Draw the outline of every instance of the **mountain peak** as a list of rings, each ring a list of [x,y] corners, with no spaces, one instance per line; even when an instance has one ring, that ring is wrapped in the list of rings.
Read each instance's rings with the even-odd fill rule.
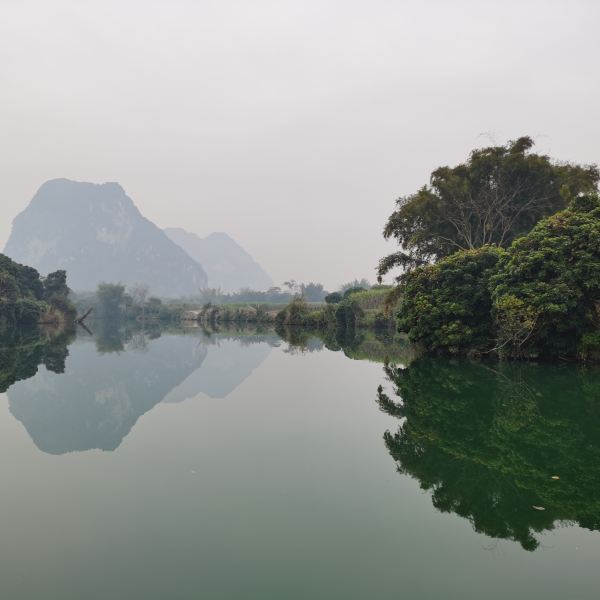
[[[206,286],[207,280],[203,268],[167,237],[163,231],[143,216],[121,186],[114,181],[100,184],[62,179],[54,179],[43,183],[26,209],[15,218],[11,234],[4,252],[17,261],[33,266],[43,273],[61,269],[67,270],[71,287],[76,290],[92,290],[102,281],[127,284],[146,283],[153,294],[168,297],[194,295]]]
[[[234,292],[244,288],[249,288],[259,290],[265,290],[273,285],[272,279],[260,265],[232,238],[226,232],[214,232],[202,238],[195,234],[180,228],[168,228],[164,230],[168,236],[192,257],[203,265],[207,273],[209,287],[218,288],[225,292]]]

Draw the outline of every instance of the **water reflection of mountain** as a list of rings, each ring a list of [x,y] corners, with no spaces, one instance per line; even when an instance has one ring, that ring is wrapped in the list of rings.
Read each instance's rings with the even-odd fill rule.
[[[225,334],[214,334],[209,338],[205,338],[204,343],[209,344],[207,356],[201,366],[192,373],[181,383],[170,391],[162,401],[166,403],[177,403],[202,393],[212,398],[225,398],[236,388],[265,360],[274,345],[278,344],[279,338],[276,334],[241,338],[235,338],[229,337]]]
[[[380,388],[377,398],[381,409],[390,414],[405,419],[396,433],[385,432],[385,443],[399,470],[417,479],[423,489],[431,491],[434,506],[442,512],[452,512],[468,519],[476,530],[494,538],[515,540],[529,551],[540,545],[534,534],[555,528],[556,522],[571,522],[592,530],[600,530],[600,371],[573,367],[509,364],[488,366],[480,364],[434,360],[418,360],[405,370],[386,366],[386,374],[393,387],[392,396]]]
[[[92,449],[115,450],[141,416],[164,399],[173,402],[202,393],[222,397],[239,385],[266,356],[271,348],[266,344],[259,344],[258,352],[253,348],[242,355],[235,352],[235,343],[199,334],[162,334],[155,332],[151,337],[138,332],[125,338],[116,332],[108,345],[106,334],[99,338],[102,343],[97,347],[92,337],[80,338],[70,346],[68,358],[61,375],[42,367],[29,379],[14,384],[7,393],[11,413],[22,422],[37,447],[44,452],[55,454]],[[219,378],[227,378],[227,383],[219,384]],[[220,369],[213,372],[211,365]]]

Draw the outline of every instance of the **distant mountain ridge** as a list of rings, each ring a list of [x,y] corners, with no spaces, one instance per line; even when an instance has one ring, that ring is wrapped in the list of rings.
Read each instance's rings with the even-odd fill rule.
[[[228,235],[222,232],[213,233],[204,238],[180,228],[165,228],[165,233],[194,259],[203,265],[208,277],[208,286],[212,288],[219,288],[225,292],[234,292],[244,288],[249,288],[257,290],[266,290],[273,285],[273,281],[268,273],[255,261],[253,257]]]
[[[15,260],[32,266],[43,274],[59,269],[66,269],[70,287],[77,291],[94,290],[99,282],[120,282],[126,285],[141,283],[147,284],[152,294],[165,297],[178,297],[198,294],[209,283],[203,267],[167,236],[159,227],[143,216],[118,183],[96,184],[56,178],[43,184],[25,210],[14,219],[11,233],[4,252]]]

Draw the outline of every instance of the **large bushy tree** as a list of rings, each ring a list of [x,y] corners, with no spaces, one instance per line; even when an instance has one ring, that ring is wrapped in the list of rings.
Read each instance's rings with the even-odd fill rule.
[[[105,319],[118,319],[123,316],[125,308],[125,286],[121,284],[100,283],[97,288],[97,303],[96,310],[100,318]]]
[[[68,320],[75,317],[75,308],[68,298],[69,290],[66,281],[66,272],[61,270],[49,274],[46,278],[42,279],[36,269],[15,262],[4,254],[0,254],[0,323],[36,323],[43,315],[47,319],[57,320],[59,316]]]
[[[497,275],[491,278],[491,283],[500,349],[511,356],[573,357],[579,352],[585,354],[584,358],[594,358],[586,354],[600,352],[600,200],[597,194],[576,198],[568,208],[542,221],[527,235],[515,241],[502,258]]]
[[[494,246],[486,246],[473,250],[461,250],[430,265],[420,266],[403,274],[399,287],[402,299],[398,316],[399,329],[407,333],[411,341],[420,343],[427,353],[466,354],[473,351],[498,353],[509,357],[578,358],[600,361],[600,199],[596,193],[577,197],[568,208],[539,222],[528,234],[516,240],[507,250]]]
[[[430,183],[411,195],[398,199],[396,209],[389,218],[384,230],[384,237],[396,239],[401,250],[382,259],[379,265],[380,277],[396,267],[410,268],[445,257],[459,250],[473,249],[489,244],[507,247],[517,238],[529,232],[540,219],[566,207],[569,201],[581,193],[594,191],[600,178],[597,166],[583,166],[552,161],[548,156],[530,152],[534,141],[529,137],[523,137],[503,145],[474,150],[466,162],[454,167],[440,167],[432,173]]]
[[[496,247],[487,246],[478,249],[461,251],[432,265],[423,266],[405,273],[402,279],[400,310],[398,314],[399,330],[407,333],[410,340],[421,345],[427,352],[461,354],[474,350],[481,351],[489,349],[494,343],[491,294],[489,288],[489,279],[496,271],[498,262],[504,251]]]

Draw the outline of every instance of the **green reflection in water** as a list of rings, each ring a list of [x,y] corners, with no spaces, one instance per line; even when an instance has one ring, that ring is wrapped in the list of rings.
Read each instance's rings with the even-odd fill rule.
[[[68,355],[67,347],[75,338],[75,332],[74,328],[61,329],[32,327],[21,329],[10,328],[0,330],[0,393],[4,392],[17,381],[24,380],[32,377],[38,372],[38,366],[42,364],[50,371],[56,373],[64,372],[66,359]]]
[[[528,550],[534,550],[540,545],[534,534],[552,529],[560,522],[574,523],[591,530],[600,529],[600,370],[567,366],[518,364],[487,364],[421,359],[404,369],[393,366],[383,367],[393,391],[388,394],[380,385],[377,402],[383,411],[404,420],[397,431],[384,433],[385,443],[400,472],[410,475],[419,481],[422,488],[431,491],[434,506],[441,511],[454,513],[468,519],[476,530],[492,537],[515,540]]]
[[[408,341],[406,337],[385,329],[377,330],[348,328],[344,329],[312,330],[300,327],[278,328],[277,333],[288,343],[290,351],[308,352],[319,351],[325,348],[332,351],[341,351],[349,358],[357,360],[366,360],[385,363],[393,362],[407,364],[415,358],[414,350]]]

